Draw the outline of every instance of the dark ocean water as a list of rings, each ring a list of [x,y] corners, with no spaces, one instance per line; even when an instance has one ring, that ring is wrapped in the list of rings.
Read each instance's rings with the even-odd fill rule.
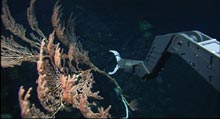
[[[219,40],[220,26],[219,0],[141,0],[63,0],[59,2],[63,7],[63,19],[67,20],[71,13],[76,18],[75,25],[77,35],[85,50],[89,51],[89,55],[92,62],[101,69],[107,71],[112,71],[115,64],[114,56],[107,51],[111,49],[117,50],[125,58],[143,60],[151,46],[153,39],[157,35],[179,32],[183,31],[198,30],[209,36]],[[220,94],[211,86],[184,61],[175,55],[172,55],[164,66],[164,69],[155,79],[144,81],[137,77],[131,75],[120,70],[113,76],[118,82],[127,98],[130,101],[134,99],[138,100],[139,106],[139,110],[135,112],[130,111],[130,117],[208,117],[220,117]],[[35,81],[38,76],[36,68],[36,64],[28,63],[23,63],[22,66],[17,66],[13,68],[1,68],[1,115],[10,115],[13,117],[20,117],[20,109],[18,101],[18,89],[22,84],[27,88],[31,86],[36,89]],[[116,95],[113,89],[115,87],[106,79],[101,80],[102,76],[96,76],[101,79],[96,79],[96,87],[104,98],[103,105],[112,105],[110,112],[113,117],[121,117],[125,115],[125,110],[119,96]],[[53,7],[55,0],[37,0],[36,5],[36,14],[40,27],[45,34],[49,35],[53,30],[50,22]],[[26,16],[26,10],[29,5],[29,0],[8,0],[9,7],[16,21],[28,27]],[[75,110],[71,113],[59,112],[57,117],[82,117],[78,111]],[[33,95],[31,99],[37,104],[37,96]],[[1,24],[1,34],[7,33]]]

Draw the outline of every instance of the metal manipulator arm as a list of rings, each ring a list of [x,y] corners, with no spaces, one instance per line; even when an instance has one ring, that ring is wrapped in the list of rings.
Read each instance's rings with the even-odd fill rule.
[[[174,33],[163,35],[156,36],[154,40],[151,48],[148,53],[144,61],[139,60],[125,59],[120,57],[119,53],[113,50],[109,50],[114,54],[117,59],[118,64],[113,72],[109,72],[109,74],[113,74],[119,69],[123,69],[127,72],[133,73],[133,74],[138,76],[144,79],[149,79],[155,77],[160,71],[163,67],[167,60],[171,54],[176,54],[180,56],[184,60],[196,71],[205,79],[215,88],[220,92],[220,44],[217,40],[210,37],[198,31],[189,31],[183,32]]]

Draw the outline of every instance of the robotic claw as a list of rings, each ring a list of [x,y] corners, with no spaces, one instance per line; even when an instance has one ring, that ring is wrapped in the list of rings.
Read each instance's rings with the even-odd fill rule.
[[[117,63],[116,67],[115,67],[114,71],[108,73],[111,75],[117,72],[118,69],[123,69],[127,72],[131,73],[138,76],[143,79],[150,79],[155,77],[161,70],[171,54],[176,54],[184,60],[197,72],[208,82],[216,89],[220,92],[220,42],[198,31],[188,31],[186,32],[182,32],[174,33],[163,35],[156,36],[154,40],[151,48],[144,60],[137,60],[121,58],[119,53],[114,50],[110,50],[115,56]]]

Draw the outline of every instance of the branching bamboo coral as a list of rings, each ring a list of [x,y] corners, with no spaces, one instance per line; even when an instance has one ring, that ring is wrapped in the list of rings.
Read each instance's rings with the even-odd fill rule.
[[[34,6],[35,0],[31,0],[30,5],[28,9],[28,21],[31,28],[38,36],[31,34],[30,36],[34,39],[32,40],[27,38],[25,28],[21,24],[17,24],[12,16],[5,0],[4,0],[2,9],[3,14],[1,15],[4,26],[13,34],[19,37],[23,41],[30,44],[30,45],[35,51],[27,48],[19,44],[14,40],[12,35],[9,39],[1,35],[2,40],[1,41],[1,67],[7,67],[16,65],[20,65],[24,61],[28,61],[37,62],[37,69],[39,76],[37,80],[37,90],[38,98],[40,102],[43,107],[48,112],[43,112],[38,109],[34,104],[30,104],[29,98],[31,94],[32,87],[25,93],[24,86],[21,86],[19,92],[19,99],[21,110],[21,116],[24,118],[41,118],[52,117],[54,118],[56,113],[64,108],[69,105],[80,110],[83,116],[87,118],[106,118],[112,116],[108,113],[111,107],[110,105],[106,110],[102,107],[98,107],[98,113],[91,110],[91,105],[97,106],[95,102],[89,102],[87,98],[92,98],[100,100],[104,98],[99,95],[99,91],[95,92],[92,91],[93,84],[95,83],[92,72],[91,71],[95,68],[89,60],[87,52],[83,50],[79,42],[71,31],[67,32],[64,26],[60,24],[60,13],[59,9],[61,6],[56,3],[54,8],[54,12],[52,16],[52,20],[55,30],[49,36],[47,39],[38,26],[38,23],[34,14]],[[60,40],[69,50],[65,54],[60,46],[60,43],[54,44],[55,33]],[[82,70],[78,65],[80,63],[90,64],[93,68],[90,68]],[[68,22],[68,25],[70,25],[74,22]],[[68,41],[71,35],[71,42]],[[68,30],[73,30],[73,28],[68,28]],[[74,61],[76,65],[72,65]],[[55,26],[58,25],[59,27]]]
[[[2,0],[2,22],[7,30],[14,34],[9,37],[1,36],[1,67],[12,67],[16,65],[20,65],[24,61],[37,63],[38,78],[37,81],[37,96],[40,103],[46,111],[42,111],[32,103],[31,105],[30,99],[32,87],[30,87],[26,93],[24,86],[21,86],[19,92],[19,100],[21,111],[21,116],[24,118],[55,118],[56,114],[68,106],[70,106],[79,110],[85,118],[108,118],[112,116],[110,114],[111,104],[105,109],[101,106],[96,104],[95,100],[100,100],[105,99],[99,95],[99,91],[93,91],[93,85],[95,82],[93,72],[96,72],[107,77],[116,84],[117,88],[121,90],[119,86],[115,80],[105,72],[96,67],[89,59],[88,52],[83,49],[74,32],[74,19],[71,17],[65,25],[61,19],[62,14],[61,7],[58,2],[54,5],[53,12],[51,19],[52,25],[54,29],[48,37],[40,30],[34,11],[34,7],[36,0],[30,0],[30,6],[27,10],[27,14],[28,22],[32,31],[27,38],[26,29],[22,25],[17,23],[11,14],[6,0]],[[15,41],[13,35],[19,38],[23,42],[30,45],[30,47],[23,46]],[[126,107],[129,105],[121,92],[120,94]],[[53,40],[57,37],[59,41],[56,44]],[[88,68],[81,68],[80,65],[86,65]],[[96,112],[91,108],[92,107],[96,107]],[[61,45],[61,44],[66,48],[65,52]]]

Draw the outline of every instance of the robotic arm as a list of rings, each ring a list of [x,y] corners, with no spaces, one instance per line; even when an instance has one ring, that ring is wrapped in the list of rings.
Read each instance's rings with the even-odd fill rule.
[[[156,36],[154,40],[151,48],[146,56],[145,60],[137,60],[127,59],[121,58],[119,52],[112,50],[110,50],[115,56],[118,64],[116,66],[113,72],[109,72],[110,75],[114,74],[118,69],[123,69],[127,72],[129,72],[142,78],[143,79],[150,79],[156,76],[161,70],[171,54],[176,54],[184,60],[196,71],[215,88],[220,91],[220,42],[198,31],[188,31],[186,32],[182,32],[174,33],[163,35]]]

